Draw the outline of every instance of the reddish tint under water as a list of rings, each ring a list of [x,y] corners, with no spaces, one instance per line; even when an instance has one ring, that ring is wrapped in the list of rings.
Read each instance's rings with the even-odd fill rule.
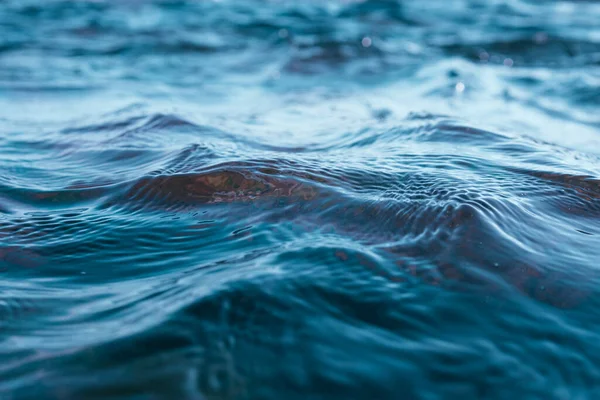
[[[220,1],[156,0],[123,1],[7,0],[0,2],[0,399],[43,399],[253,399],[555,399],[600,397],[599,277],[600,238],[600,63],[600,3],[566,0],[292,1],[224,0]]]

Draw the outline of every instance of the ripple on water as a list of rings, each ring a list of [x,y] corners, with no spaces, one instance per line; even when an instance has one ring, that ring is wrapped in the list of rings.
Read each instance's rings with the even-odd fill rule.
[[[459,398],[597,398],[600,377],[599,300],[600,173],[597,106],[600,10],[595,2],[569,1],[340,1],[160,1],[94,2],[11,0],[0,3],[0,363],[0,399],[328,399]]]

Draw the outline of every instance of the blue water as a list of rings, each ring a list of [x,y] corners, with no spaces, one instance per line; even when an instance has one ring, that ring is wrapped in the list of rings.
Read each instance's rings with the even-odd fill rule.
[[[220,0],[130,1],[0,0],[0,399],[195,399],[600,399],[600,3],[595,1],[508,0],[358,1]]]

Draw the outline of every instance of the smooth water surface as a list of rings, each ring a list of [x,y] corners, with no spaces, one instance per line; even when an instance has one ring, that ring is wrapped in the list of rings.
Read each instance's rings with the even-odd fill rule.
[[[0,0],[0,399],[518,399],[592,399],[600,396],[600,3],[595,1],[506,0],[358,1],[221,0],[129,1]]]

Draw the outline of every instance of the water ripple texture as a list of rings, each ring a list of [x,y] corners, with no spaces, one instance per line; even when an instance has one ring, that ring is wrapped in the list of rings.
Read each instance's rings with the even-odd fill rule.
[[[600,21],[600,2],[588,0],[329,0],[325,1],[249,0],[5,0],[0,2],[0,398],[9,400],[158,399],[216,400],[221,399],[590,399],[600,397]]]

